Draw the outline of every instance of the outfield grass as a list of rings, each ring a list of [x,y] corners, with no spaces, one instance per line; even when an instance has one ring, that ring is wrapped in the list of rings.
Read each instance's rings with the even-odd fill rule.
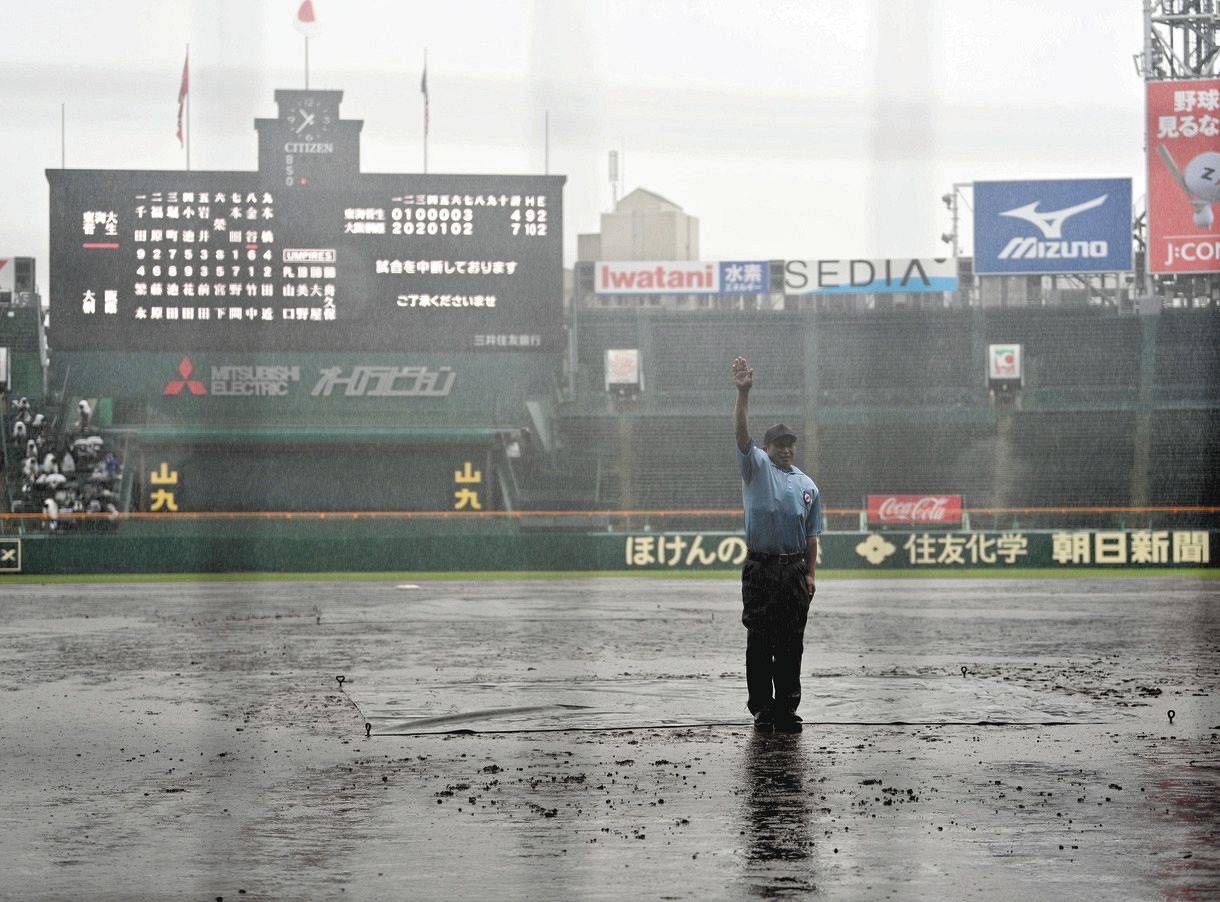
[[[740,573],[736,569],[687,571],[642,570],[577,571],[331,572],[259,572],[239,573],[85,574],[52,575],[16,574],[0,577],[0,584],[170,583],[215,582],[481,581],[568,580],[644,577],[670,579],[737,579]],[[1158,578],[1172,577],[1205,581],[1220,579],[1220,568],[1018,568],[888,569],[818,570],[818,580],[863,579],[942,579],[971,578],[994,579],[1065,579],[1099,577],[1124,578]]]

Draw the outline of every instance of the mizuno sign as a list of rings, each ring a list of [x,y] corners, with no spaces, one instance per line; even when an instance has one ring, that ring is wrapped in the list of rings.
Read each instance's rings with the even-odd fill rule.
[[[974,184],[975,273],[985,274],[1129,271],[1131,267],[1131,183],[1129,179],[1092,179],[1004,182],[979,182]]]

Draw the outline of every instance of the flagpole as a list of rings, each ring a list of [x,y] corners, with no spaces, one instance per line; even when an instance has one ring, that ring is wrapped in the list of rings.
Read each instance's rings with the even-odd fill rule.
[[[424,113],[423,156],[423,173],[427,175],[428,169],[428,142],[429,120],[429,101],[427,85],[427,50],[425,47],[423,75]]]
[[[188,90],[185,99],[185,130],[186,170],[189,172],[191,168],[190,157],[190,148],[191,134],[190,115],[191,103],[189,87],[189,43],[186,44],[186,54],[188,78]]]

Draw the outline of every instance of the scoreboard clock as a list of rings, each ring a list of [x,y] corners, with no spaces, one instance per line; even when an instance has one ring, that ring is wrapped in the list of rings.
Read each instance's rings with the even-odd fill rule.
[[[277,133],[279,167],[282,173],[280,185],[286,188],[306,188],[326,181],[343,167],[342,160],[355,158],[357,133],[339,130],[338,106],[343,92],[335,91],[276,91],[279,115],[271,131]]]
[[[336,104],[326,94],[313,94],[303,96],[294,102],[286,104],[284,118],[290,137],[302,142],[314,142],[329,137],[334,123],[337,118]]]

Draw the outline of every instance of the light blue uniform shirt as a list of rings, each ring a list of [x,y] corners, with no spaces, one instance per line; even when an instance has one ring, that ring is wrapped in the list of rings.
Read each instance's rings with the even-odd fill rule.
[[[810,477],[794,466],[791,470],[785,471],[775,465],[764,451],[751,441],[747,452],[736,449],[738,462],[743,482],[743,501],[745,517],[746,544],[750,551],[777,554],[803,553],[807,551],[807,538],[823,532],[823,519],[819,489]]]

